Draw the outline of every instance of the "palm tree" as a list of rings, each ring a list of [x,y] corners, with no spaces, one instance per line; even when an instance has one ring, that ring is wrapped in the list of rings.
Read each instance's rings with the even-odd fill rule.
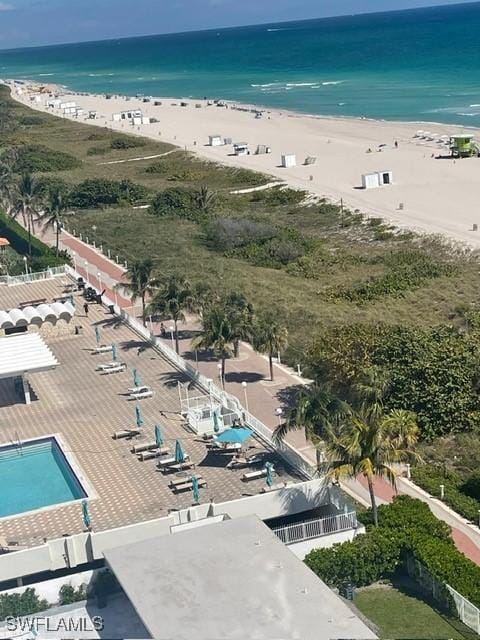
[[[345,402],[336,397],[333,393],[330,385],[321,383],[315,383],[307,386],[302,386],[295,400],[295,406],[287,412],[287,417],[284,423],[277,427],[273,435],[275,441],[283,440],[289,431],[304,429],[307,439],[314,441],[323,441],[330,430],[337,432],[345,419],[351,415],[351,407]]]
[[[225,362],[227,357],[232,357],[234,350],[234,346],[235,334],[230,323],[230,320],[224,306],[220,304],[215,304],[207,311],[202,320],[202,331],[192,342],[193,349],[213,349],[219,356],[221,360],[221,374],[222,384],[224,384],[225,376]]]
[[[139,298],[141,299],[142,309],[142,320],[145,327],[146,325],[146,297],[153,295],[154,290],[159,284],[157,279],[153,277],[153,261],[149,259],[133,262],[124,275],[128,282],[120,282],[116,287],[126,289],[130,294],[131,299],[133,304]]]
[[[202,185],[200,188],[192,193],[192,201],[196,208],[200,211],[208,211],[213,205],[216,198],[216,194],[209,190],[208,186]]]
[[[17,154],[13,152],[4,152],[0,158],[0,203],[9,213],[12,209],[13,194],[15,185],[14,176],[14,171]]]
[[[54,229],[56,234],[56,240],[55,247],[57,257],[59,252],[59,238],[62,225],[62,216],[68,208],[64,191],[58,187],[57,187],[48,193],[48,200],[43,214],[38,219],[44,223],[45,227]]]
[[[287,329],[282,323],[274,312],[270,312],[261,316],[255,327],[253,338],[253,345],[256,351],[267,354],[269,359],[270,378],[273,383],[274,377],[273,359],[274,355],[285,349],[288,343],[288,333]]]
[[[149,310],[153,313],[159,313],[173,320],[175,331],[175,340],[176,352],[179,353],[178,322],[185,322],[185,316],[184,311],[193,310],[195,306],[193,292],[192,288],[188,280],[182,276],[175,274],[166,280],[156,294],[149,306]]]
[[[34,226],[35,218],[38,214],[41,197],[41,185],[31,173],[25,172],[21,177],[15,188],[15,194],[12,212],[13,218],[22,215],[23,224],[27,226],[28,236],[28,253],[31,257],[31,239]]]
[[[391,485],[396,488],[396,472],[393,465],[412,459],[418,459],[418,455],[413,450],[418,438],[418,429],[415,414],[404,411],[398,411],[383,415],[366,415],[361,412],[352,415],[347,425],[337,434],[331,429],[326,440],[326,451],[329,462],[329,475],[337,477],[345,476],[354,478],[361,473],[366,478],[370,497],[374,524],[378,527],[378,514],[373,481],[376,476],[386,478]]]
[[[253,330],[254,313],[253,306],[248,301],[244,294],[236,291],[232,291],[221,299],[221,303],[224,307],[230,323],[234,337],[234,356],[236,359],[239,355],[240,340],[249,340],[252,336]]]

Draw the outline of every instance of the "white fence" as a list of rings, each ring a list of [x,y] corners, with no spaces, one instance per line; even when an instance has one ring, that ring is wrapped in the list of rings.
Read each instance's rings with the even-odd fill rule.
[[[14,276],[5,275],[0,277],[0,284],[5,284],[8,286],[35,282],[55,278],[53,277],[64,275],[69,271],[66,270],[70,269],[66,264],[61,266],[53,267],[41,272],[30,273]]]
[[[282,542],[286,545],[324,536],[341,531],[357,528],[356,512],[350,512],[342,514],[336,515],[323,518],[313,519],[280,527],[273,527],[272,530]]]
[[[444,607],[452,608],[452,601],[459,618],[462,622],[480,636],[480,610],[451,586],[438,580],[418,561],[412,558],[408,558],[407,563],[408,573],[438,602]]]

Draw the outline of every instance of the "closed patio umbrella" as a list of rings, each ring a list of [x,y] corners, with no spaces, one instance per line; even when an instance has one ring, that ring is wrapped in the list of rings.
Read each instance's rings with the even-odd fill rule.
[[[265,464],[266,476],[266,483],[270,488],[273,484],[274,465],[272,463],[268,462]]]
[[[162,447],[164,443],[163,436],[161,430],[160,424],[156,424],[155,427],[155,440],[158,448]]]
[[[182,448],[181,444],[179,440],[176,440],[175,451],[175,461],[180,464],[184,462],[185,460],[185,454]]]
[[[86,529],[90,529],[91,525],[91,518],[89,510],[89,506],[87,500],[83,500],[82,503],[82,513],[84,525]]]
[[[135,367],[132,372],[133,376],[133,384],[135,388],[142,386],[142,384],[139,372],[138,371]]]
[[[97,325],[95,328],[95,334],[97,346],[101,344],[101,334],[100,329]]]
[[[214,431],[215,433],[219,433],[220,429],[220,419],[218,414],[216,410],[213,413],[213,419]]]
[[[192,486],[193,500],[195,503],[199,503],[200,499],[199,494],[199,484],[198,479],[196,475],[192,475]]]
[[[135,408],[136,420],[137,427],[140,428],[144,425],[144,420],[142,412],[140,407],[138,403],[137,403]]]
[[[116,344],[114,343],[111,345],[112,349],[112,359],[113,361],[117,361],[118,355],[118,348]]]

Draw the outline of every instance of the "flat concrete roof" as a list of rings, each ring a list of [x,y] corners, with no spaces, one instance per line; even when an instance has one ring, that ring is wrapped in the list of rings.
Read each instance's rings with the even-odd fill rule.
[[[49,370],[57,366],[58,362],[40,335],[36,333],[24,333],[0,338],[0,378],[12,377],[28,373],[32,373]]]
[[[180,640],[243,640],[251,637],[260,640],[317,640],[339,638],[376,639],[375,634],[254,515],[188,530],[109,550],[104,554],[108,563],[150,634],[157,640],[175,639]]]

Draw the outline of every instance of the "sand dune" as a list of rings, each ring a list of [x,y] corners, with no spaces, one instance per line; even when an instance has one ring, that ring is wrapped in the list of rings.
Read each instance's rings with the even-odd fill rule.
[[[84,109],[97,111],[97,119],[86,122],[126,132],[132,132],[178,145],[200,156],[226,164],[259,170],[283,180],[293,187],[304,189],[337,202],[341,199],[349,206],[371,215],[380,216],[402,227],[439,234],[480,248],[480,232],[473,231],[473,224],[480,224],[480,159],[474,158],[454,161],[450,159],[436,159],[431,155],[446,154],[449,150],[435,142],[426,142],[413,137],[418,129],[428,129],[439,136],[461,132],[463,128],[436,124],[426,125],[353,119],[322,118],[266,109],[262,118],[257,119],[252,112],[210,105],[200,100],[185,100],[188,106],[182,107],[179,100],[160,98],[162,106],[154,106],[153,102],[143,103],[140,99],[71,94],[61,96],[65,101],[71,100]],[[268,145],[272,150],[271,155],[232,156],[232,146],[211,147],[207,145],[209,135],[217,133],[236,142],[247,142],[253,155],[257,145]],[[360,190],[361,174],[381,170],[392,170],[394,184],[376,189]],[[112,122],[112,113],[140,108],[144,115],[157,118],[160,122],[133,127],[125,122]],[[15,98],[39,110],[46,110],[44,96],[41,103],[32,103],[25,88],[21,96],[13,92]],[[298,166],[287,169],[279,167],[282,154],[296,154]],[[303,166],[306,156],[317,156],[315,165]],[[60,110],[48,110],[59,115]]]

